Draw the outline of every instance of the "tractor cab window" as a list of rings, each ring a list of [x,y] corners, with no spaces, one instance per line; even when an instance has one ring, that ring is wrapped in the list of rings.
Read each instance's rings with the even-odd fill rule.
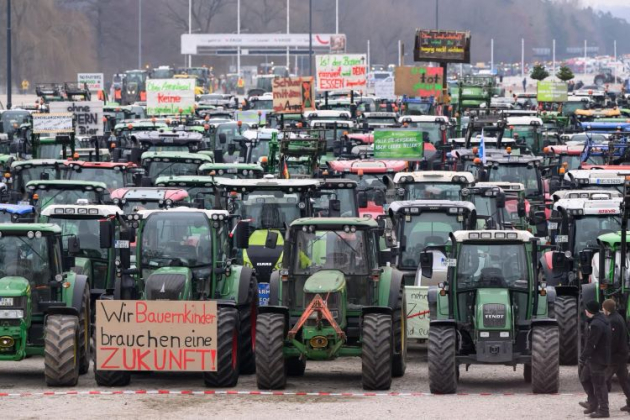
[[[100,248],[99,225],[99,219],[61,218],[54,217],[49,221],[58,225],[62,228],[62,234],[64,238],[68,236],[73,235],[79,238],[81,250],[79,254],[75,255],[77,257],[103,259],[107,259],[109,250]],[[64,247],[67,244],[62,241]]]
[[[243,163],[258,163],[262,157],[268,157],[269,153],[269,141],[263,140],[258,142],[252,150],[251,158],[251,162],[245,162],[243,157]]]
[[[211,187],[194,187],[192,188],[186,188],[191,201],[198,199],[204,199],[204,209],[211,210],[215,208],[215,190]]]
[[[540,181],[540,175],[539,170],[535,166],[521,165],[497,165],[499,166],[488,169],[489,177],[489,182],[502,182],[521,183],[525,185],[527,196],[533,196],[542,195],[542,185]]]
[[[43,159],[62,159],[62,153],[63,145],[58,143],[46,143],[39,146],[38,154],[38,158]],[[69,157],[70,154],[69,147],[66,152]]]
[[[23,167],[18,171],[15,172],[17,176],[19,185],[18,188],[22,189],[29,181],[36,180],[40,180],[46,177],[51,180],[59,179],[58,173],[59,174],[58,170],[54,166],[44,165],[38,165],[34,166]]]
[[[524,244],[517,244],[501,242],[490,244],[465,243],[461,245],[457,260],[457,283],[458,289],[495,288],[506,288],[527,289],[529,282],[529,267]]]
[[[142,229],[142,249],[141,262],[143,269],[153,270],[165,266],[180,266],[194,268],[206,266],[212,264],[212,243],[210,227],[206,216],[202,213],[185,212],[181,213],[175,212],[165,212],[152,214],[146,221]]]
[[[344,178],[357,181],[358,185],[357,190],[366,192],[368,201],[381,206],[385,203],[385,193],[387,189],[386,185],[382,182],[382,174],[365,174],[361,176],[353,173],[345,173]]]
[[[256,229],[277,229],[284,230],[292,221],[301,217],[301,211],[299,207],[301,200],[298,194],[285,193],[281,191],[259,191],[252,192],[243,197],[240,206],[240,213],[244,219],[251,219],[250,226]]]
[[[112,190],[126,186],[126,171],[122,171],[120,167],[108,168],[108,169],[89,167],[80,167],[76,169],[73,168],[65,171],[65,179],[71,180],[90,181],[94,181],[103,182]]]
[[[411,200],[415,200],[419,199],[426,200],[450,200],[454,201],[459,200],[461,188],[460,184],[449,183],[421,183],[405,184],[404,187],[407,190],[406,199]]]
[[[354,232],[336,231],[322,231],[308,232],[300,231],[297,236],[296,244],[297,248],[293,260],[293,270],[296,275],[311,275],[320,270],[339,270],[347,276],[360,275],[366,276],[371,268],[366,254],[366,232],[358,230]]]
[[[39,198],[37,202],[37,206],[42,209],[49,205],[56,204],[60,205],[69,204],[76,204],[78,199],[87,199],[89,203],[99,203],[99,196],[95,191],[91,190],[69,189],[45,188],[32,191],[37,194],[38,194]]]
[[[319,217],[330,217],[330,204],[331,200],[339,200],[340,209],[338,214],[342,217],[358,217],[355,195],[355,190],[351,189],[337,189],[335,190],[321,190],[313,200],[313,206],[314,214]]]
[[[595,217],[582,217],[576,219],[573,227],[574,243],[573,255],[577,256],[579,252],[583,250],[587,247],[598,247],[597,240],[598,236],[606,233],[617,232],[621,230],[621,225],[620,216]]]
[[[482,228],[486,225],[486,221],[490,218],[491,219],[497,220],[498,218],[499,209],[497,209],[497,203],[495,197],[487,197],[480,194],[473,194],[470,198],[471,201],[475,206],[477,213],[478,228]]]
[[[152,161],[148,166],[148,170],[149,176],[154,184],[159,176],[179,176],[196,175],[199,165],[199,163],[192,162],[188,163],[180,161]]]
[[[449,234],[454,231],[461,230],[463,226],[462,215],[444,213],[442,212],[424,212],[417,216],[405,215],[402,232],[399,232],[406,241],[404,250],[401,256],[402,267],[411,268],[417,268],[419,264],[420,253],[428,246],[441,246],[446,244],[449,239]]]

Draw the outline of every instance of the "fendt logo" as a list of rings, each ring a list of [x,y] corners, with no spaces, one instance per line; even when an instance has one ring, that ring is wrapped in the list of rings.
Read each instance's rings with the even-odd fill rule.
[[[484,317],[490,319],[503,319],[504,317],[504,315],[490,314],[485,314]]]

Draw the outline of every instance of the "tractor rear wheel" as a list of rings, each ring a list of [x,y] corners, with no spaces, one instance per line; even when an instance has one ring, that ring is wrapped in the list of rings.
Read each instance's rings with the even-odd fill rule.
[[[406,315],[405,311],[406,307],[406,300],[404,294],[404,288],[401,287],[398,300],[398,305],[394,308],[393,315],[394,339],[394,344],[392,372],[393,377],[401,377],[405,374],[406,368],[407,343],[406,326]]]
[[[239,369],[241,374],[252,374],[256,372],[255,353],[255,337],[256,321],[258,305],[258,287],[256,279],[252,276],[249,287],[247,305],[239,310],[239,333],[240,361]]]
[[[44,351],[45,377],[47,385],[52,386],[74,386],[78,383],[79,371],[79,322],[78,317],[71,315],[52,315],[48,317],[45,329],[45,347]]]
[[[306,365],[306,359],[303,357],[292,357],[286,359],[285,364],[286,362],[286,371],[288,376],[297,376],[295,377],[303,376],[305,371]]]
[[[86,374],[89,370],[91,358],[91,303],[88,285],[86,285],[84,289],[79,318],[79,374]]]
[[[129,385],[131,378],[131,373],[128,371],[99,370],[96,369],[96,359],[95,361],[94,370],[94,374],[97,385],[107,387],[123,387]]]
[[[555,315],[558,323],[559,337],[559,349],[560,363],[563,365],[573,365],[577,363],[578,351],[578,324],[577,299],[572,296],[558,296],[555,302]]]
[[[256,373],[257,385],[259,389],[284,389],[286,385],[286,378],[287,374],[283,352],[285,333],[285,318],[283,314],[271,313],[265,313],[258,316],[256,326],[256,344],[255,348],[256,358]]]
[[[541,393],[548,394],[557,393],[559,388],[559,336],[558,327],[554,325],[542,325],[533,327],[532,336],[532,352],[531,369],[532,389],[534,393]]]
[[[428,356],[429,384],[431,393],[438,394],[454,394],[457,390],[457,379],[458,381],[456,358],[456,332],[454,327],[444,326],[430,326],[429,331]]]
[[[392,380],[393,348],[394,341],[392,323],[392,316],[385,314],[372,313],[365,315],[363,319],[362,340],[362,382],[364,390],[386,390],[390,388]]]
[[[216,371],[208,372],[203,373],[205,385],[209,387],[233,387],[237,384],[239,376],[239,329],[238,322],[239,318],[237,309],[230,307],[218,307],[217,344]]]

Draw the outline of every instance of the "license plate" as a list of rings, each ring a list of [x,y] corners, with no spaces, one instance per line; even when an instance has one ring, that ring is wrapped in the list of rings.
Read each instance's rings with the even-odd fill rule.
[[[548,224],[548,228],[551,230],[556,230],[558,227],[558,223],[554,222],[549,222]]]
[[[129,241],[127,240],[116,240],[115,243],[115,249],[129,249],[130,245]]]
[[[622,182],[618,179],[614,178],[606,178],[602,179],[597,179],[595,180],[597,184],[619,184]]]
[[[555,240],[556,243],[568,243],[568,235],[556,235]]]
[[[0,298],[0,306],[13,306],[14,302],[14,299],[11,297],[7,298]]]

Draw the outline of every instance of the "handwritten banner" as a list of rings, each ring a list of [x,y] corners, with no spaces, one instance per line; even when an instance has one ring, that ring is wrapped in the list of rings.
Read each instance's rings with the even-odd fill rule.
[[[317,90],[324,91],[350,89],[363,92],[366,91],[366,80],[367,70],[366,66],[367,60],[365,54],[345,54],[341,55],[316,55]]]
[[[216,371],[217,351],[217,303],[212,301],[121,301],[97,300],[96,305],[96,359],[99,370],[149,371]]]
[[[405,67],[395,67],[395,94],[400,96],[405,95],[409,97],[433,97],[437,98],[441,96],[444,86],[444,81],[443,68],[439,67],[415,67],[405,66]]]
[[[82,84],[86,83],[89,90],[95,92],[93,91],[98,91],[104,89],[104,73],[78,73],[77,77],[77,81]]]
[[[74,131],[73,122],[73,113],[36,113],[32,114],[33,120],[33,134],[39,134],[69,133]]]
[[[374,84],[375,96],[385,99],[394,100],[396,99],[395,88],[395,82],[392,77],[388,77],[388,78],[381,80],[376,81]]]
[[[80,136],[100,136],[104,135],[103,115],[103,101],[97,101],[89,102],[85,101],[79,101],[75,102],[50,102],[49,105],[50,112],[55,113],[62,113],[66,112],[74,114],[76,122],[76,134]]]
[[[272,89],[273,93],[273,111],[276,113],[301,113],[307,110],[315,110],[314,104],[313,77],[290,77],[288,78],[277,78],[273,79]]]
[[[470,33],[466,32],[443,30],[420,30],[416,32],[414,55],[414,61],[424,61],[454,63],[470,63]]]
[[[415,339],[427,339],[429,330],[430,318],[428,300],[427,296],[429,287],[425,286],[405,286],[406,309],[405,307],[406,319],[407,337]]]
[[[180,109],[182,114],[191,115],[194,113],[195,98],[195,79],[147,79],[147,115],[171,115],[180,114]]]

